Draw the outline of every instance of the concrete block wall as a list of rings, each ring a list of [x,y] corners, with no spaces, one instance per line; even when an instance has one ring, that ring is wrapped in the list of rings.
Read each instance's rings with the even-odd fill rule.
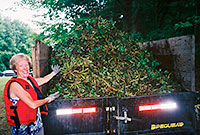
[[[141,48],[146,49],[153,52],[153,56],[159,61],[161,65],[161,69],[166,70],[167,70],[172,73],[172,78],[174,79],[183,86],[185,90],[191,91],[195,91],[195,37],[192,35],[187,35],[185,36],[175,37],[167,39],[158,40],[149,42],[146,42],[140,45]]]

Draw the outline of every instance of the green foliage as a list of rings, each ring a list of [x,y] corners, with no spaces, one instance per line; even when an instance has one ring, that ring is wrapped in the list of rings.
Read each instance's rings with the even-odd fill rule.
[[[43,15],[46,21],[41,23],[45,30],[45,32],[49,34],[48,37],[54,40],[54,43],[62,43],[65,39],[66,35],[68,34],[68,30],[71,25],[71,20],[76,18],[83,19],[93,16],[101,15],[103,18],[110,19],[114,20],[116,27],[121,30],[129,32],[132,38],[137,42],[150,41],[185,35],[195,35],[196,39],[196,52],[195,50],[196,60],[195,66],[196,75],[200,73],[200,61],[199,63],[200,55],[199,50],[200,46],[199,37],[200,36],[199,31],[200,27],[199,18],[200,0],[181,0],[177,1],[169,0],[108,0],[20,0],[25,4],[27,4],[35,8],[40,7],[45,8],[47,12],[46,11]],[[199,81],[198,77],[195,79]],[[50,18],[50,20],[47,19]]]
[[[8,69],[9,65],[9,61],[11,57],[13,54],[13,53],[5,51],[0,51],[0,70],[3,71],[7,69]]]
[[[61,72],[54,81],[51,90],[53,92],[58,90],[62,93],[64,98],[81,97],[117,96],[123,97],[127,96],[146,95],[160,93],[168,93],[174,91],[175,85],[170,80],[170,76],[167,71],[163,72],[159,69],[157,69],[159,62],[152,58],[152,54],[146,50],[140,49],[139,45],[134,42],[127,33],[119,30],[114,25],[115,23],[111,20],[107,20],[99,17],[97,18],[92,18],[84,21],[84,23],[80,23],[76,18],[76,24],[72,29],[71,27],[70,35],[66,35],[65,39],[62,43],[55,46],[51,59],[53,64],[58,63],[62,68]]]
[[[197,24],[200,24],[200,16],[195,16],[194,14],[194,16],[186,18],[186,19],[183,23],[182,21],[178,23],[174,24],[176,25],[174,26],[175,30],[182,28],[192,27],[193,26]]]
[[[88,18],[92,16],[101,16],[106,19],[110,19],[114,20],[116,27],[121,30],[129,32],[134,37],[140,33],[141,33],[138,41],[149,41],[174,37],[182,35],[193,34],[198,37],[197,32],[194,31],[195,25],[199,24],[199,16],[198,14],[199,2],[195,0],[174,1],[148,0],[110,0],[72,0],[59,0],[55,1],[43,0],[22,0],[24,4],[32,5],[30,6],[35,7],[41,7],[47,9],[47,12],[42,15],[46,18],[50,18],[50,21],[45,22],[41,23],[46,31],[50,33],[49,37],[54,39],[54,42],[58,43],[63,41],[63,39],[68,32],[69,26],[73,25],[72,20],[76,18],[83,19]]]
[[[9,69],[9,61],[12,55],[16,54],[17,53],[23,53],[31,55],[30,53],[31,51],[31,47],[34,43],[29,36],[33,33],[27,25],[22,23],[23,22],[16,21],[12,21],[6,18],[7,19],[2,19],[0,16],[0,71],[5,71],[3,70]]]

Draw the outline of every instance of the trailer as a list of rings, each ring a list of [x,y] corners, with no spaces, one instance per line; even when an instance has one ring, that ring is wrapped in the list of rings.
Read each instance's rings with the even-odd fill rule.
[[[78,134],[91,135],[114,134],[119,135],[123,134],[132,135],[196,135],[200,134],[198,131],[198,112],[197,105],[200,109],[198,102],[199,97],[197,93],[195,93],[195,74],[194,70],[195,66],[195,37],[192,35],[187,35],[185,36],[177,37],[143,43],[141,46],[142,49],[147,49],[153,52],[155,58],[162,62],[164,67],[174,74],[175,78],[180,81],[179,83],[183,85],[185,90],[189,90],[194,92],[183,92],[167,94],[153,95],[144,96],[126,97],[123,98],[117,97],[81,98],[56,100],[49,104],[48,103],[49,111],[49,116],[43,116],[43,120],[45,132],[46,135],[76,135]],[[50,48],[40,41],[36,41],[36,47],[32,47],[33,71],[33,75],[35,78],[43,76],[49,73],[48,69],[45,67],[49,67],[48,63]],[[47,93],[48,87],[46,86],[42,86],[43,93]]]
[[[108,97],[90,98],[86,98],[68,99],[56,100],[49,104],[48,103],[49,111],[49,116],[43,116],[43,120],[45,132],[46,135],[76,135],[80,134],[89,135],[101,135],[105,134],[128,135],[198,135],[198,120],[197,108],[196,106],[199,99],[199,94],[192,92],[181,92],[177,93],[144,96],[126,97],[122,98],[118,97]]]

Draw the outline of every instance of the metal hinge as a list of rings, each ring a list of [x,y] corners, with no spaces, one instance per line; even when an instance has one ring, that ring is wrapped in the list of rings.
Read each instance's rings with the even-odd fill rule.
[[[114,130],[107,130],[106,133],[109,134],[115,134],[116,132],[115,128]]]
[[[110,111],[110,112],[114,112],[115,110],[115,106],[111,106],[113,107],[107,107],[105,108],[107,112]]]
[[[124,117],[118,116],[112,116],[118,120],[123,120],[126,124],[129,120],[130,122],[131,120],[132,119],[127,117],[127,112],[125,110],[124,115]]]

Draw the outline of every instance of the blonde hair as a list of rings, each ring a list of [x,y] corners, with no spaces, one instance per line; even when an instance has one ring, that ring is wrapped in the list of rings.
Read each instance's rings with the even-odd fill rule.
[[[30,67],[32,63],[31,62],[31,58],[27,55],[23,53],[20,53],[13,55],[11,59],[10,60],[10,69],[15,70],[16,68],[16,64],[19,60],[24,59],[28,61],[29,67]]]

